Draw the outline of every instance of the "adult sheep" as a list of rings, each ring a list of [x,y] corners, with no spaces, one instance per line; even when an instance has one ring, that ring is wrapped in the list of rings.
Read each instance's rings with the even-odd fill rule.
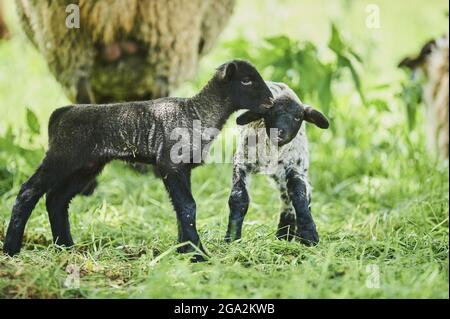
[[[449,35],[447,34],[442,37],[428,42],[423,46],[418,56],[405,58],[399,65],[401,67],[406,67],[413,70],[422,69],[426,77],[426,81],[424,89],[424,99],[427,105],[427,144],[431,151],[436,152],[443,158],[448,160],[449,156]]]
[[[119,101],[146,100],[167,96],[181,83],[192,78],[196,69],[199,59],[211,49],[232,14],[235,0],[100,0],[96,1],[84,0],[73,1],[61,0],[48,1],[32,0],[17,0],[17,10],[25,32],[48,62],[51,71],[62,85],[70,100],[79,103],[107,103]],[[79,9],[80,28],[66,28],[67,17]],[[68,7],[69,3],[77,5]]]

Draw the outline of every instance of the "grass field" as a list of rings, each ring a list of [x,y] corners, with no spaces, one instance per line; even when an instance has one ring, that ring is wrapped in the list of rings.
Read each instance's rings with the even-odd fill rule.
[[[448,30],[448,2],[443,0],[423,1],[312,1],[250,1],[240,0],[235,14],[219,45],[202,63],[197,79],[181,88],[176,94],[187,96],[196,91],[219,63],[231,57],[229,41],[242,36],[252,43],[260,43],[263,37],[283,34],[300,41],[309,40],[317,45],[326,60],[329,53],[326,48],[332,20],[363,58],[360,73],[365,93],[371,100],[384,100],[383,107],[363,106],[346,75],[336,86],[335,102],[328,113],[334,130],[322,131],[308,126],[311,154],[310,178],[314,188],[312,209],[321,238],[320,244],[313,248],[275,239],[279,210],[278,192],[265,176],[253,176],[251,186],[251,204],[244,227],[242,240],[231,244],[223,242],[228,215],[227,203],[231,182],[231,166],[227,164],[206,165],[193,172],[193,189],[197,204],[199,233],[211,257],[208,262],[192,264],[188,256],[176,254],[176,218],[161,181],[151,175],[140,175],[121,163],[112,163],[100,176],[100,185],[93,196],[74,199],[70,208],[72,232],[77,246],[66,251],[51,244],[51,236],[44,200],[39,203],[28,223],[22,253],[12,259],[0,254],[0,298],[97,298],[449,298],[449,177],[448,162],[439,161],[426,152],[424,142],[423,106],[417,111],[417,124],[413,130],[408,129],[404,103],[398,94],[407,76],[395,66],[405,54],[417,51],[423,42]],[[14,37],[7,42],[0,42],[0,231],[0,246],[2,246],[11,209],[21,183],[32,173],[45,152],[47,119],[54,108],[69,103],[49,72],[43,60],[19,32],[13,9],[8,6],[8,19],[13,26]],[[370,2],[380,6],[381,29],[372,30],[365,27],[366,5]],[[41,126],[39,134],[32,133],[26,119],[26,108],[34,111]],[[80,287],[66,287],[69,273],[74,267],[80,270]]]

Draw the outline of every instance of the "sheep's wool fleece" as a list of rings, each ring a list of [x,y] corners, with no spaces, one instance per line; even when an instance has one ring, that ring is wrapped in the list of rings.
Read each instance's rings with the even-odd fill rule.
[[[96,96],[104,95],[115,101],[139,97],[155,98],[167,95],[181,83],[192,78],[195,72],[199,58],[212,48],[232,13],[235,0],[99,0],[76,0],[72,1],[62,0],[45,1],[39,0],[16,0],[17,8],[24,30],[48,62],[51,70],[73,100],[76,94],[77,84],[80,78],[87,78]],[[99,46],[130,39],[145,45],[145,55],[118,65],[104,65],[98,61]],[[71,12],[65,9],[71,3],[79,5],[80,14],[80,28],[66,28],[66,19]]]

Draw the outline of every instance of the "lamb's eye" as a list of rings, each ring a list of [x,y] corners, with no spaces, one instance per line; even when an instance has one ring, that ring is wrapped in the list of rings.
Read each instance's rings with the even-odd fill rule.
[[[254,83],[248,78],[244,78],[241,82],[242,85],[247,86],[251,85]]]
[[[294,117],[294,120],[298,122],[301,121],[302,117],[301,119],[301,116],[298,116]]]

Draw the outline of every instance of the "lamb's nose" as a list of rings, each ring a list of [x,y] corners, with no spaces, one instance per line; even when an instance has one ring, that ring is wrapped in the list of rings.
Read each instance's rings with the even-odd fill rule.
[[[265,108],[271,108],[273,106],[274,102],[274,98],[270,97],[268,98],[266,103],[262,105]]]

